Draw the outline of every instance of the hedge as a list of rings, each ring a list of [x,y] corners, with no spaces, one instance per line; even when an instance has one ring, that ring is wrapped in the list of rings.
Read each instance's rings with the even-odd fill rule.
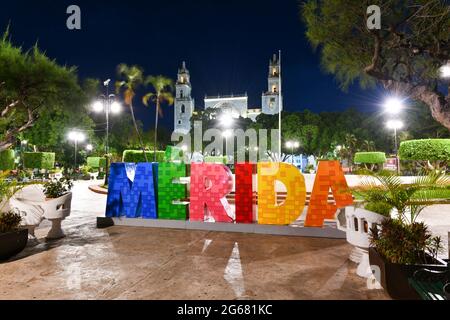
[[[1,152],[0,153],[0,170],[13,170],[15,167],[15,154],[14,150],[5,150]]]
[[[44,169],[49,170],[54,168],[55,160],[55,153],[39,152],[31,153],[33,152],[26,152],[28,153],[24,153],[24,164],[25,168],[32,169]]]
[[[106,167],[106,158],[102,157],[88,157],[87,160],[87,166],[90,167],[97,169],[98,168],[102,168]]]
[[[384,152],[356,152],[354,158],[354,163],[359,164],[381,164],[386,162],[387,160]]]
[[[204,162],[207,163],[214,163],[227,164],[227,157],[225,156],[207,156],[204,158]]]
[[[126,150],[123,152],[123,156],[122,160],[123,162],[134,163],[146,162],[142,151],[140,150]],[[156,151],[156,162],[164,162],[165,152],[163,151]],[[148,162],[154,162],[154,152],[152,151],[146,151],[146,155],[148,160]]]
[[[425,139],[423,140],[411,140],[402,142],[399,149],[399,156],[401,160],[430,161],[450,161],[450,139]]]

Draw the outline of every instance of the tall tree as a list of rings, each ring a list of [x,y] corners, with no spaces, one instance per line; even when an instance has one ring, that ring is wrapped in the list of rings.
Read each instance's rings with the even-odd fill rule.
[[[0,39],[0,151],[7,149],[13,145],[19,135],[32,127],[40,117],[53,111],[64,112],[65,108],[83,105],[85,97],[79,85],[74,67],[66,67],[60,66],[40,51],[36,44],[31,50],[25,52],[19,47],[12,45],[8,29]]]
[[[136,90],[143,82],[143,71],[140,67],[135,65],[131,66],[124,64],[120,64],[117,68],[117,74],[124,79],[116,82],[116,92],[119,93],[123,90],[124,100],[125,104],[129,106],[131,113],[133,123],[139,142],[141,148],[145,159],[148,162],[147,156],[140,131],[135,117],[133,105],[133,100],[136,94]]]
[[[156,156],[158,137],[158,122],[159,116],[163,117],[163,112],[161,106],[162,103],[166,103],[169,105],[173,105],[174,101],[173,91],[174,85],[172,79],[159,75],[157,76],[150,76],[146,78],[145,85],[151,85],[154,91],[146,94],[143,98],[144,105],[148,106],[150,101],[154,102],[156,106],[155,117],[154,146],[154,160],[156,163]]]
[[[309,0],[302,6],[302,13],[307,29],[306,35],[314,48],[320,48],[324,69],[335,76],[344,88],[357,80],[364,86],[379,82],[390,92],[422,102],[430,108],[433,118],[450,130],[450,91],[440,75],[439,69],[450,60],[450,8],[447,0],[376,0],[372,1],[350,0]],[[381,30],[368,30],[367,25],[368,16],[367,10],[369,5],[378,5],[382,8],[381,17]]]

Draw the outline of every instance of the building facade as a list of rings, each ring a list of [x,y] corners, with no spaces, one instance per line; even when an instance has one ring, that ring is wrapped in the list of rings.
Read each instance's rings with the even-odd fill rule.
[[[261,114],[277,115],[283,108],[282,104],[281,83],[281,66],[279,57],[275,54],[269,62],[268,89],[262,95],[261,108],[248,108],[248,98],[247,94],[226,96],[205,97],[204,102],[204,109],[216,109],[221,113],[225,112],[236,118],[240,117],[249,118],[253,121],[256,121],[256,117]],[[191,118],[195,109],[195,102],[191,95],[192,87],[190,81],[190,75],[184,62],[178,72],[176,87],[174,128],[176,132],[185,134],[191,131]]]

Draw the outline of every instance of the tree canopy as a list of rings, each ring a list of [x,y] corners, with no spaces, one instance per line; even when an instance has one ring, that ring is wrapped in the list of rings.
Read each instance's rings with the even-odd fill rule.
[[[0,152],[12,146],[19,135],[34,126],[40,117],[48,120],[60,112],[67,111],[84,105],[85,97],[82,90],[79,86],[75,68],[71,67],[61,66],[41,52],[37,45],[27,51],[13,45],[10,39],[9,31],[6,31],[0,41],[0,112],[1,116],[0,125]]]
[[[314,48],[321,51],[322,64],[325,71],[334,74],[344,89],[357,80],[364,87],[379,83],[393,94],[422,102],[430,108],[432,116],[450,130],[450,97],[448,86],[440,76],[439,69],[450,60],[450,8],[446,0],[376,0],[372,1],[350,0],[308,0],[302,7],[302,15],[307,27],[306,35]],[[381,29],[370,30],[366,27],[368,16],[367,11],[368,5],[379,5],[381,9]]]

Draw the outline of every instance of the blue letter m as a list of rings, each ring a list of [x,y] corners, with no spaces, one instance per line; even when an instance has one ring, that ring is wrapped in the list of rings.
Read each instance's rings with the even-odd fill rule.
[[[153,176],[153,168],[152,163],[141,163],[137,164],[131,163],[112,163],[110,171],[108,194],[106,213],[106,217],[120,217],[124,215],[128,218],[136,218],[141,217],[149,219],[157,219],[154,181]]]

